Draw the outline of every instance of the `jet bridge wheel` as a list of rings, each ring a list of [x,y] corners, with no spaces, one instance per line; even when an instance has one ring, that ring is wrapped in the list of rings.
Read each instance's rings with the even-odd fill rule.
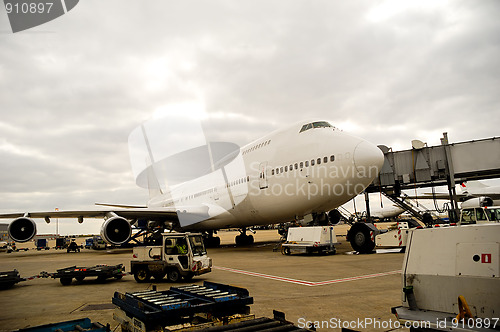
[[[372,252],[375,246],[375,242],[372,239],[370,232],[373,231],[368,224],[362,223],[363,222],[358,222],[351,227],[348,232],[348,238],[347,238],[350,242],[353,249],[358,252],[363,254]]]

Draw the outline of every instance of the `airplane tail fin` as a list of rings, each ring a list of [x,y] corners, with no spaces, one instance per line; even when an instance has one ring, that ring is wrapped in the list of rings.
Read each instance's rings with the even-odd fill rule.
[[[463,193],[467,193],[471,190],[485,188],[489,186],[482,183],[479,181],[468,181],[470,182],[465,182],[461,183],[461,188]]]

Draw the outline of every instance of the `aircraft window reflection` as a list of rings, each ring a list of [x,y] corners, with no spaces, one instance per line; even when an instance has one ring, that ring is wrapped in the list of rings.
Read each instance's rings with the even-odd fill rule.
[[[335,159],[334,155],[331,155],[330,157],[330,161],[333,162]]]
[[[285,172],[289,171],[288,170],[288,166],[285,166]]]
[[[309,161],[305,161],[305,167],[308,167],[309,165]]]
[[[318,157],[317,162],[318,165],[321,164],[321,158],[319,158]]]
[[[305,167],[303,166],[303,162],[300,162],[300,168],[301,168]]]
[[[296,162],[295,164],[295,168],[297,171],[298,167],[298,164]]]
[[[311,166],[314,166],[315,164],[314,158],[312,161],[311,159]]]
[[[324,157],[323,162],[326,163],[328,162],[328,157]]]

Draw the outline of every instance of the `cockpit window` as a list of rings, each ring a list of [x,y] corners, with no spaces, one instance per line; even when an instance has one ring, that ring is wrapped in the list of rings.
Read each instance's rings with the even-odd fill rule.
[[[300,133],[313,128],[324,128],[333,127],[332,125],[325,121],[317,121],[319,122],[315,122],[306,124],[305,123],[302,127],[299,133]]]

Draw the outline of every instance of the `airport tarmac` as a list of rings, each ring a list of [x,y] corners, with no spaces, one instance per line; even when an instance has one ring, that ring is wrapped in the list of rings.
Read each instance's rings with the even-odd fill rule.
[[[362,331],[375,331],[392,330],[389,326],[394,326],[395,317],[390,311],[392,307],[401,305],[401,268],[404,254],[394,253],[363,255],[346,254],[352,250],[345,238],[347,226],[335,226],[340,243],[336,255],[323,256],[298,254],[286,256],[272,249],[278,244],[279,236],[276,230],[261,230],[254,234],[255,244],[245,247],[234,247],[234,238],[239,232],[222,231],[217,234],[221,237],[222,247],[208,250],[208,254],[213,260],[214,267],[212,272],[195,278],[187,284],[202,284],[205,280],[246,288],[254,299],[251,311],[257,317],[272,317],[274,309],[284,312],[288,320],[302,327],[306,322],[320,324],[317,331],[340,331],[336,326],[349,323],[351,328]],[[110,280],[104,283],[97,283],[94,278],[86,279],[78,284],[75,280],[70,286],[62,286],[58,279],[44,278],[21,282],[9,289],[0,291],[0,331],[8,331],[32,326],[88,317],[94,322],[109,323],[114,331],[119,324],[112,319],[113,307],[111,300],[115,291],[122,293],[148,289],[154,284],[160,290],[168,290],[173,284],[166,282],[146,284],[136,283],[132,275],[128,275],[119,280]],[[85,250],[75,253],[51,249],[41,251],[31,250],[26,252],[0,253],[0,272],[17,269],[24,278],[37,275],[42,271],[54,272],[58,269],[71,266],[92,266],[98,264],[114,265],[122,263],[129,272],[132,249],[116,249],[104,251]]]

